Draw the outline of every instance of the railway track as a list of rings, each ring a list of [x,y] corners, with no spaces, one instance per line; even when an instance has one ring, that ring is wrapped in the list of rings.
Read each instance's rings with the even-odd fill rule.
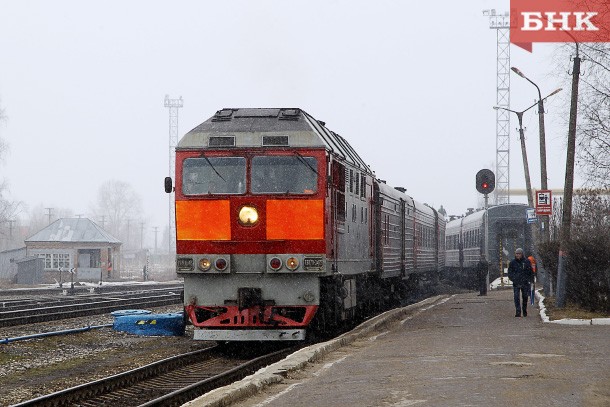
[[[101,295],[90,295],[58,299],[42,298],[38,301],[26,300],[22,302],[16,301],[4,302],[0,308],[0,327],[13,326],[85,316],[102,314],[121,309],[144,307],[156,307],[182,303],[182,289],[172,289],[158,289],[140,292],[116,293]]]
[[[241,356],[230,357],[218,346],[196,351],[163,360],[143,367],[17,404],[13,407],[36,406],[86,406],[90,407],[111,405],[120,406],[178,406],[214,389],[234,382],[269,364],[276,362],[296,350],[295,346],[252,357]]]

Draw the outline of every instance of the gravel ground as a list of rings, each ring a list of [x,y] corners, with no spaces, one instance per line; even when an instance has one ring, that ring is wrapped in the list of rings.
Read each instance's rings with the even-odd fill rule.
[[[185,337],[145,337],[115,331],[111,328],[103,328],[81,333],[20,341],[0,345],[0,406],[7,406],[145,365],[165,358],[211,346],[212,342],[192,341],[192,327],[188,326]],[[39,333],[86,327],[113,323],[113,316],[108,315],[90,316],[24,326],[0,328],[0,338],[15,337]],[[434,288],[434,294],[466,292],[451,285],[441,283]],[[181,312],[180,304],[149,309],[155,313]]]
[[[110,327],[81,333],[20,341],[0,345],[0,406],[7,406],[20,402],[148,364],[168,357],[208,347],[213,343],[192,340],[192,326],[183,337],[144,337],[115,331]],[[15,337],[39,333],[78,328],[93,325],[100,325],[112,323],[114,318],[110,315],[103,315],[75,318],[61,321],[33,324],[28,326],[0,328],[0,338]],[[149,309],[155,313],[181,312],[180,305]]]

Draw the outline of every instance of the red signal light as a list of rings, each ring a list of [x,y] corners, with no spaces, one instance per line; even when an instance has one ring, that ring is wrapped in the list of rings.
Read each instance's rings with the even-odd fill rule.
[[[483,183],[482,186],[483,189],[487,189],[488,187],[488,183]]]

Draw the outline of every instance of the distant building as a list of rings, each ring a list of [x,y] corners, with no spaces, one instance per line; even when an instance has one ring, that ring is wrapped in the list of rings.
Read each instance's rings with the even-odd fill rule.
[[[0,280],[15,282],[17,274],[17,261],[25,257],[26,257],[26,248],[22,247],[17,249],[7,250],[0,252]]]
[[[70,281],[69,269],[75,269],[75,276],[74,281],[97,281],[118,278],[121,264],[121,242],[104,230],[94,222],[86,218],[66,218],[57,220],[45,228],[25,240],[26,250],[26,256],[44,258],[44,272],[46,281],[60,280],[65,281]],[[60,267],[62,272],[60,276]]]

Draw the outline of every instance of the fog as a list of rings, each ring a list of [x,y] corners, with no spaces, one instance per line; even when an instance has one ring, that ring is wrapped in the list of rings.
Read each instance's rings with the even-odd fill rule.
[[[69,208],[76,214],[90,215],[101,184],[112,179],[129,183],[141,198],[149,245],[153,240],[153,227],[168,227],[168,199],[163,190],[163,179],[168,173],[168,112],[163,103],[165,95],[184,98],[184,106],[179,112],[179,130],[182,135],[224,107],[300,107],[346,138],[376,173],[390,185],[406,187],[408,194],[439,209],[442,204],[449,214],[460,214],[482,202],[473,182],[479,168],[495,169],[496,127],[496,35],[482,9],[508,10],[510,2],[481,0],[464,2],[332,1],[120,1],[90,2],[61,1],[1,1],[0,23],[0,104],[7,118],[0,126],[0,137],[10,148],[0,166],[0,178],[9,181],[9,198],[26,204],[19,217],[26,218],[30,208]],[[539,85],[545,95],[564,84],[570,61],[558,70],[552,56],[556,46],[535,44],[533,54],[511,45],[511,65],[516,66]],[[567,89],[546,103],[549,187],[563,188],[567,126],[564,119]],[[533,108],[524,115],[532,185],[540,186],[537,114]],[[510,188],[525,189],[516,117],[511,118]],[[522,110],[533,104],[538,92],[528,81],[511,74],[511,109]],[[512,202],[527,202],[524,196],[514,196]]]

